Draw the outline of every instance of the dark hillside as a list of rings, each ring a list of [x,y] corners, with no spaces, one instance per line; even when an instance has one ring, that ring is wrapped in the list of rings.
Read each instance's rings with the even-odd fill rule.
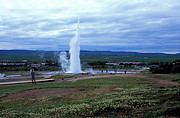
[[[157,53],[146,53],[130,52],[125,52],[121,51],[117,52],[113,51],[88,51],[82,50],[81,53],[81,55],[121,55],[136,56],[165,56],[169,55],[170,56],[176,56],[180,55],[180,53],[175,54],[171,54]],[[51,51],[35,50],[0,50],[0,55],[53,55],[60,52],[61,51]],[[66,52],[68,52],[67,50]]]

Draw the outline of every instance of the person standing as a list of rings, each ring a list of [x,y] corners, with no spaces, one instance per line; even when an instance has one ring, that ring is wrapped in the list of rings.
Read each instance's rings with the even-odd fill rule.
[[[103,69],[102,68],[101,73],[103,73]]]
[[[31,69],[31,74],[32,84],[35,83],[36,85],[35,74],[34,69]]]
[[[125,70],[124,72],[126,75],[127,70]]]

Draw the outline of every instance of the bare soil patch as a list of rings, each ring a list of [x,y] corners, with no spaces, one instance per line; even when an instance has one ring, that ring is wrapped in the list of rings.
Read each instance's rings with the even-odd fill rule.
[[[16,93],[12,93],[7,96],[7,97],[1,99],[4,100],[15,100],[20,99],[35,98],[41,98],[51,96],[58,96],[70,94],[81,92],[82,90],[85,91],[89,88],[42,88],[44,89],[39,89],[31,90],[21,91]]]
[[[153,80],[152,82],[159,86],[168,87],[179,85],[180,85],[179,83],[166,80]]]

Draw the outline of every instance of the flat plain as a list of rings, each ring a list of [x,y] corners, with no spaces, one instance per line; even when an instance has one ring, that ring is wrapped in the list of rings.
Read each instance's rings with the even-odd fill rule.
[[[26,84],[8,85],[0,87],[0,117],[112,117],[114,118],[123,117],[180,117],[178,112],[180,108],[179,103],[180,99],[179,94],[179,86],[180,74],[112,74],[89,75],[83,76],[79,74],[71,76],[57,75],[50,78],[55,78],[55,82],[44,83],[30,84],[31,83]]]

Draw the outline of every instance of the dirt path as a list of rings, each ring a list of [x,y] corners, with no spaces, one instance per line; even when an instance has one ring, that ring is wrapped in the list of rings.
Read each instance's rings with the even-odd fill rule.
[[[100,78],[104,78],[119,77],[126,77],[141,78],[148,78],[146,76],[138,74],[107,74],[109,75],[105,74],[103,75],[96,75],[92,76],[94,75],[83,77],[79,77],[68,79],[67,77],[66,80],[68,82],[76,82],[78,80],[93,79]]]

